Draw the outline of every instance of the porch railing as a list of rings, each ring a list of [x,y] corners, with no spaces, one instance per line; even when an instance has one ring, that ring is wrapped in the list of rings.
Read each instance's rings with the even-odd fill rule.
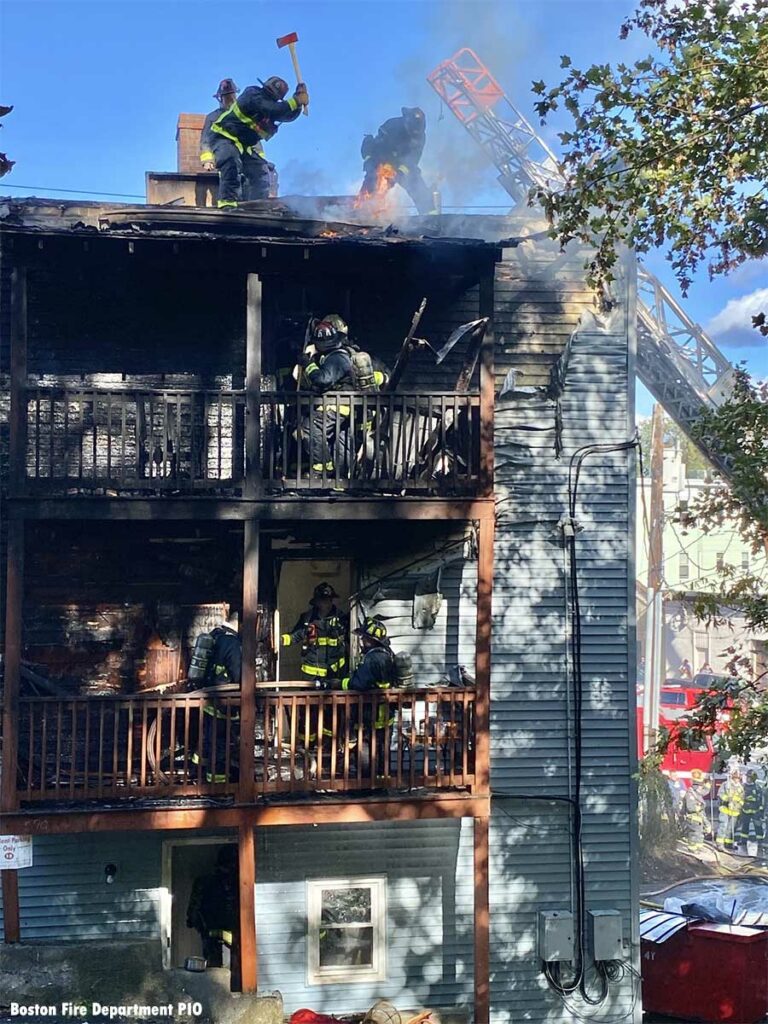
[[[237,693],[215,697],[198,694],[70,698],[22,697],[19,704],[18,792],[21,802],[102,800],[115,801],[139,797],[165,798],[233,794],[239,789],[240,697]],[[434,791],[455,787],[471,790],[474,784],[475,731],[473,690],[449,688],[373,693],[259,691],[256,698],[253,799],[270,794],[327,792],[346,793],[375,790]]]
[[[335,393],[319,396],[301,392],[261,392],[258,396],[258,429],[253,433],[256,457],[246,461],[245,392],[241,390],[103,390],[41,387],[27,389],[26,479],[21,484],[36,493],[62,491],[86,494],[106,490],[151,494],[238,491],[244,484],[245,465],[254,466],[253,492],[266,495],[306,489],[369,491],[392,494],[471,494],[478,491],[482,443],[492,443],[487,430],[481,431],[479,394],[449,392]]]

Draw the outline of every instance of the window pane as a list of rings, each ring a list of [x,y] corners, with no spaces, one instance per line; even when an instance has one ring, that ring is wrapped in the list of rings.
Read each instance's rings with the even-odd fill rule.
[[[321,919],[322,923],[335,923],[339,924],[358,923],[371,923],[371,890],[367,887],[359,887],[339,890],[327,889],[322,890]]]
[[[319,964],[321,968],[338,966],[369,967],[373,966],[373,941],[374,931],[372,927],[358,927],[339,929],[321,927],[319,945]]]

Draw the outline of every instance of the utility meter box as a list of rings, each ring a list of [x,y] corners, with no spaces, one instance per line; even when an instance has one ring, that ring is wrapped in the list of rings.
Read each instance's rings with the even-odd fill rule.
[[[540,960],[547,962],[557,962],[572,961],[574,957],[574,941],[573,918],[571,911],[540,911],[538,917],[538,948]]]
[[[622,959],[624,952],[623,945],[622,918],[619,910],[588,910],[588,934],[591,951],[594,961],[608,961]]]

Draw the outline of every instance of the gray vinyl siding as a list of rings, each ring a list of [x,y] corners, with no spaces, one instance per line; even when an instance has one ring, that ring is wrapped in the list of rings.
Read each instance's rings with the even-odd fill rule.
[[[632,268],[623,265],[626,276],[616,287],[621,301],[603,327],[587,314],[574,338],[561,404],[563,453],[557,461],[554,451],[555,402],[541,394],[499,400],[496,410],[496,491],[499,508],[495,557],[491,732],[491,777],[494,800],[491,833],[491,1002],[493,1021],[566,1022],[579,1013],[640,1014],[630,981],[611,986],[611,1000],[604,1010],[593,1011],[576,998],[567,1006],[546,986],[536,951],[537,912],[572,905],[568,805],[530,798],[572,795],[568,775],[573,766],[572,717],[567,682],[569,671],[564,555],[559,520],[567,511],[567,483],[570,455],[583,445],[625,442],[634,432],[629,396],[634,372],[630,322],[634,317]],[[634,681],[629,672],[630,625],[627,596],[631,589],[631,481],[635,459],[625,453],[593,456],[585,463],[579,485],[578,574],[583,636],[583,775],[584,841],[588,907],[620,910],[628,943],[632,937],[634,824],[631,746],[635,726],[628,713]],[[509,316],[497,366],[500,375],[512,364],[526,369],[520,385],[544,384],[551,364],[588,304],[573,289],[581,258],[577,255],[568,263],[553,261],[546,302],[561,312],[541,321],[546,326],[541,337],[509,333],[515,317]],[[497,306],[518,301],[505,286],[497,296]],[[513,253],[507,275],[514,280],[520,272]],[[535,273],[546,281],[547,265],[541,258]],[[497,316],[497,336],[505,326],[503,309]]]
[[[265,828],[257,832],[257,935],[260,989],[281,989],[288,1012],[305,1005],[320,1011],[341,1013],[368,1007],[378,998],[387,998],[399,1007],[471,1005],[473,988],[473,886],[471,821],[434,821],[419,823],[392,823],[351,826]],[[364,877],[374,875],[387,875],[387,981],[374,983],[308,985],[306,979],[306,880],[314,878]]]
[[[366,1010],[376,999],[387,997],[402,1007],[471,1005],[473,989],[473,861],[472,821],[448,820],[423,822],[264,828],[256,830],[256,923],[261,991],[281,990],[289,1014],[304,1005],[329,1012]],[[26,942],[70,942],[116,938],[160,938],[161,862],[163,840],[192,838],[188,832],[135,833],[34,837],[34,867],[19,872],[22,939]],[[387,880],[387,979],[383,982],[308,986],[306,880],[359,877],[384,874]],[[112,862],[118,869],[114,885],[105,885],[103,869]]]

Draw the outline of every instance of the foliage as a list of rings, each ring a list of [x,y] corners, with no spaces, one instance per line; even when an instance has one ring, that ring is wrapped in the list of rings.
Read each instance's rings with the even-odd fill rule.
[[[768,0],[640,0],[640,7],[622,26],[621,37],[640,31],[652,41],[654,52],[632,64],[597,64],[581,71],[564,55],[560,61],[568,76],[551,90],[541,81],[532,83],[542,123],[562,104],[573,117],[573,130],[559,133],[564,150],[561,167],[568,186],[558,193],[538,186],[530,197],[543,205],[553,226],[552,235],[564,244],[574,237],[598,246],[589,268],[593,283],[610,280],[620,242],[641,254],[664,244],[684,294],[698,265],[706,261],[711,276],[727,272],[746,260],[768,253],[768,197],[764,141],[768,133]]]
[[[656,854],[671,850],[675,847],[679,834],[674,814],[671,795],[667,781],[660,768],[663,757],[662,747],[650,752],[639,762],[637,775],[639,807],[639,828],[642,851],[652,851]]]

